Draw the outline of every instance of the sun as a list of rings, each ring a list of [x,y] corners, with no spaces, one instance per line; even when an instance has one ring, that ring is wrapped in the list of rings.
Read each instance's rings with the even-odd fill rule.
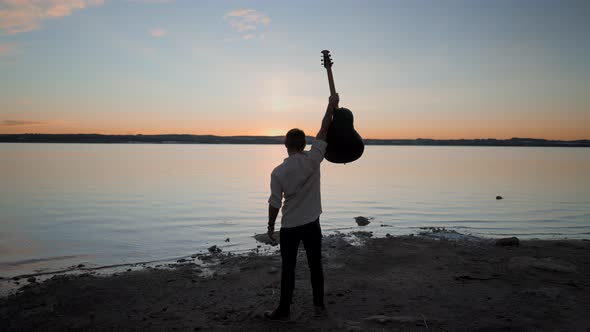
[[[265,135],[270,136],[282,136],[286,134],[287,130],[286,130],[283,128],[270,128],[272,129],[268,129],[265,131]]]

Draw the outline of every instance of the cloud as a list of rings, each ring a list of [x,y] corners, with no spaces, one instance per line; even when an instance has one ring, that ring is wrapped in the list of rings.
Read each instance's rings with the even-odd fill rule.
[[[149,31],[150,36],[155,37],[153,38],[157,38],[164,37],[166,34],[166,30],[159,28],[154,28]]]
[[[75,11],[84,9],[90,6],[99,6],[104,4],[104,0],[0,0],[0,34],[15,34],[27,32],[39,28],[41,21],[48,19],[54,19],[70,15]]]
[[[254,34],[248,33],[258,29],[260,27],[268,26],[272,20],[265,14],[257,11],[253,9],[238,9],[229,12],[224,15],[223,18],[225,20],[230,24],[230,26],[240,33],[246,33],[243,37],[243,39],[250,39],[254,38]]]
[[[15,126],[21,126],[38,125],[42,125],[47,123],[45,122],[32,121],[22,120],[5,120],[0,123],[0,126],[6,126],[4,127]]]

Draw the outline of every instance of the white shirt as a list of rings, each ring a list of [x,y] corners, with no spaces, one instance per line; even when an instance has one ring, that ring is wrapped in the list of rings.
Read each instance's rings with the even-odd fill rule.
[[[291,155],[272,171],[271,176],[271,195],[268,202],[273,207],[280,208],[282,204],[282,214],[281,225],[285,228],[290,228],[300,226],[315,221],[322,212],[321,206],[320,183],[320,164],[324,158],[327,142],[320,140],[315,140],[310,151]],[[284,204],[281,203],[284,196]]]

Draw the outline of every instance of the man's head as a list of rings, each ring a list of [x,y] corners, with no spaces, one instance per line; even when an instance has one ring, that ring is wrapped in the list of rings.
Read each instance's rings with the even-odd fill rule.
[[[305,133],[301,130],[297,128],[293,128],[286,133],[285,140],[285,145],[288,151],[294,153],[303,151],[306,145]]]

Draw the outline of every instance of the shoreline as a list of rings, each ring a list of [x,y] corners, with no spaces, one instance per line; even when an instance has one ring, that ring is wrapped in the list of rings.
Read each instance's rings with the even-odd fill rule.
[[[127,262],[114,262],[110,264],[99,265],[86,261],[73,262],[68,266],[64,265],[32,270],[22,273],[0,275],[0,297],[7,295],[1,284],[11,280],[20,282],[14,288],[19,288],[23,286],[23,280],[32,277],[39,277],[70,273],[79,274],[104,270],[112,270],[116,272],[104,272],[108,274],[123,271],[116,269],[131,268],[135,270],[149,267],[159,267],[164,265],[174,267],[176,263],[194,260],[198,257],[204,256],[208,254],[207,245],[194,253],[177,256]],[[498,237],[476,235],[459,232],[451,227],[427,226],[415,227],[416,232],[408,233],[395,233],[390,235],[395,237],[416,236],[421,236],[447,240],[490,241],[495,241]],[[324,230],[324,236],[341,236],[345,238],[352,238],[352,242],[355,242],[354,237],[363,238],[369,237],[374,238],[383,238],[389,236],[387,231],[392,226],[385,224],[380,224],[380,228],[366,229],[362,227],[347,227]],[[252,237],[252,245],[233,250],[225,249],[233,247],[221,240],[211,245],[220,248],[224,254],[240,255],[252,252],[269,255],[274,252],[278,253],[278,246],[269,246],[269,241],[262,241],[256,237],[265,234],[256,234]],[[523,240],[557,241],[564,240],[584,240],[586,237],[574,237],[563,234],[558,234],[548,238],[531,236],[527,234],[523,237],[519,235],[514,235]],[[27,261],[54,260],[53,256],[48,258],[37,258],[27,259]],[[8,262],[2,264],[14,265],[20,262]],[[74,255],[70,258],[78,257]]]
[[[399,329],[432,329],[436,330],[520,328],[538,330],[578,330],[590,327],[590,321],[584,313],[590,312],[590,240],[524,240],[517,246],[495,246],[493,240],[476,241],[439,239],[422,236],[394,236],[372,239],[368,234],[353,236],[364,245],[352,245],[345,234],[325,236],[323,249],[328,317],[317,319],[311,313],[311,293],[304,251],[299,253],[292,319],[288,324],[264,321],[261,314],[277,305],[280,284],[280,257],[274,252],[263,254],[250,253],[241,255],[217,253],[195,256],[195,260],[178,261],[172,266],[149,267],[105,275],[86,273],[75,275],[56,275],[43,282],[36,280],[12,295],[0,299],[0,319],[6,323],[5,328],[36,328],[51,329],[78,328],[93,329],[114,328],[249,329],[262,330],[279,328],[289,330],[313,329],[332,330]]]
[[[201,257],[206,257],[211,253],[207,248],[203,248],[194,253],[171,257],[160,258],[144,261],[126,262],[98,265],[83,261],[76,262],[68,266],[58,266],[53,269],[46,268],[23,273],[0,275],[0,298],[10,295],[29,284],[27,280],[32,277],[38,282],[42,282],[54,276],[63,274],[76,275],[88,273],[103,276],[108,276],[115,273],[125,272],[130,269],[134,271],[150,268],[174,268],[187,263],[202,264]],[[363,241],[369,238],[401,237],[416,236],[442,240],[492,242],[498,237],[479,236],[467,233],[461,233],[451,228],[428,226],[414,228],[419,232],[406,234],[398,233],[391,235],[379,228],[370,230],[363,227],[353,230],[354,227],[339,228],[323,232],[325,237],[339,236],[354,245],[363,245]],[[253,253],[264,255],[279,254],[278,243],[272,244],[266,239],[266,234],[256,234],[251,237],[254,245],[234,250],[228,250],[231,246],[226,247],[224,241],[208,247],[215,247],[224,255],[241,255]],[[584,238],[560,237],[544,238],[528,237],[524,240],[546,240],[550,241],[567,240],[580,240]],[[382,223],[381,227],[392,227]]]
[[[13,294],[30,284],[29,279],[33,277],[36,283],[43,282],[55,276],[64,275],[74,276],[88,274],[104,277],[123,272],[162,268],[173,269],[187,264],[206,265],[210,262],[212,256],[218,257],[247,255],[254,254],[263,256],[274,255],[280,255],[278,241],[274,244],[266,239],[266,234],[261,234],[252,235],[253,246],[232,250],[228,250],[224,243],[220,242],[208,247],[215,248],[215,256],[208,248],[203,248],[194,253],[171,257],[160,258],[144,261],[114,263],[102,265],[90,264],[86,261],[75,262],[71,265],[58,267],[54,269],[47,268],[13,275],[0,275],[0,299]],[[473,241],[483,243],[492,243],[500,237],[479,236],[468,233],[462,233],[452,228],[428,226],[414,228],[418,231],[410,234],[400,233],[391,235],[380,229],[367,230],[363,227],[353,230],[353,227],[349,227],[325,231],[324,238],[338,237],[355,246],[363,246],[367,239],[374,239],[392,237],[413,237],[453,241]],[[527,237],[523,238],[519,237],[520,241],[549,241],[590,240],[590,239],[566,237],[547,238]],[[380,225],[384,227],[391,227],[388,225]]]
[[[266,235],[261,233],[250,236],[252,242],[250,246],[242,246],[234,250],[227,250],[232,246],[226,246],[226,241],[221,240],[216,243],[212,243],[198,250],[194,253],[171,257],[158,258],[150,260],[119,263],[115,262],[111,264],[100,265],[90,264],[86,261],[73,262],[73,264],[68,266],[58,266],[54,268],[45,268],[41,270],[33,270],[23,273],[0,275],[0,283],[11,280],[18,281],[17,288],[21,287],[22,279],[26,279],[30,277],[40,277],[68,273],[83,273],[120,268],[135,268],[159,267],[163,265],[174,265],[180,261],[182,262],[194,260],[198,257],[206,255],[209,247],[213,246],[220,249],[225,254],[231,253],[235,255],[246,254],[252,252],[264,254],[271,254],[273,250],[278,252],[278,246],[271,246],[269,241],[262,240],[257,236],[262,236],[266,239]],[[372,234],[371,237],[386,237],[385,232],[375,232],[376,229],[365,231],[364,227],[354,230],[357,227],[346,227],[342,228],[337,228],[324,231],[325,236],[340,235],[346,238],[351,236],[356,233],[361,234],[368,232]],[[446,234],[452,235],[456,234],[467,237],[471,237],[471,235],[462,234],[452,230],[442,227]],[[41,259],[37,258],[27,259],[27,261],[49,260],[53,260],[53,257]],[[416,227],[418,229],[431,230],[436,227]],[[394,236],[399,236],[414,235],[414,233],[406,234],[394,234]],[[0,285],[0,297],[5,295]],[[485,240],[488,238],[480,237],[473,237],[481,240]],[[382,223],[381,227],[392,227]],[[19,262],[8,262],[7,264],[12,265]],[[74,255],[73,258],[78,257]]]

